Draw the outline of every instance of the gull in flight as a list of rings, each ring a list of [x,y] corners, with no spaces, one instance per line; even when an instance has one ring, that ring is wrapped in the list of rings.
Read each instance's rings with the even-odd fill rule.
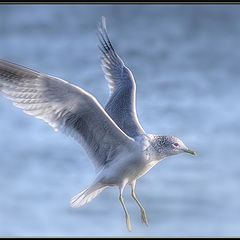
[[[170,136],[161,136],[153,134],[147,134],[140,124],[137,117],[135,104],[136,86],[133,75],[115,51],[109,39],[106,28],[105,18],[102,16],[102,20],[98,27],[98,33],[100,44],[100,48],[102,55],[102,67],[109,85],[111,94],[109,100],[104,109],[93,96],[79,87],[71,84],[59,78],[41,73],[30,69],[4,60],[0,60],[0,92],[7,98],[11,100],[16,107],[22,108],[25,113],[32,115],[45,121],[55,129],[71,136],[81,144],[87,152],[95,167],[96,171],[96,177],[89,187],[74,196],[71,200],[71,207],[77,207],[82,206],[94,198],[107,187],[116,185],[119,189],[119,198],[125,214],[127,229],[131,231],[130,217],[124,203],[123,194],[123,190],[128,183],[131,187],[131,195],[138,205],[140,209],[142,222],[148,225],[148,223],[145,211],[135,194],[135,188],[136,180],[145,174],[155,165],[166,157],[186,152],[195,155],[197,154],[188,148],[181,140],[176,137]]]

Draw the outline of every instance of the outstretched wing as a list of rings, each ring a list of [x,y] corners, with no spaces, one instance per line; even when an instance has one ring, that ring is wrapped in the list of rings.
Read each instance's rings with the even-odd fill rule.
[[[12,101],[15,106],[23,109],[25,113],[32,115],[45,121],[54,128],[62,131],[68,135],[70,135],[80,142],[84,146],[91,157],[96,168],[98,171],[108,161],[112,159],[113,155],[129,144],[133,142],[112,120],[94,97],[82,89],[67,82],[61,79],[37,72],[27,68],[2,60],[0,60],[0,92]]]
[[[110,99],[105,107],[106,111],[115,122],[128,136],[132,137],[145,133],[139,122],[137,117],[135,104],[136,86],[134,78],[131,72],[124,64],[120,57],[116,53],[109,39],[106,28],[105,18],[102,16],[102,22],[98,29],[99,40],[101,45],[99,47],[103,55],[102,58],[102,67],[105,74],[105,78],[108,80],[111,93]]]

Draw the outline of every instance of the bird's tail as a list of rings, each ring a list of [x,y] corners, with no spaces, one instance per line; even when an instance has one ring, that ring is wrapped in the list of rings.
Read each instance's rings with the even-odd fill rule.
[[[104,186],[101,184],[97,183],[86,189],[74,196],[71,200],[71,206],[77,208],[75,207],[79,207],[87,203],[97,196],[97,195],[103,191],[106,186]]]

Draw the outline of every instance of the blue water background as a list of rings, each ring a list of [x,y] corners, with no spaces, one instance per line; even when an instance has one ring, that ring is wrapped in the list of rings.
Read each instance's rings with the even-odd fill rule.
[[[240,230],[240,83],[240,5],[109,5],[105,4],[83,5],[26,5],[22,5],[0,5],[0,58],[52,75],[62,78],[85,89],[95,96],[102,105],[106,105],[109,95],[108,86],[101,69],[100,64],[96,26],[102,15],[106,16],[109,35],[119,55],[134,74],[137,85],[137,108],[139,119],[146,132],[162,135],[173,135],[182,139],[188,147],[193,149],[198,153],[198,157],[184,154],[168,158],[156,166],[148,173],[137,181],[136,193],[146,210],[149,222],[149,228],[141,224],[139,208],[131,197],[129,186],[124,191],[125,202],[131,216],[133,232],[129,233],[126,229],[123,210],[118,199],[118,188],[108,188],[90,203],[78,209],[72,209],[69,204],[71,197],[88,186],[95,176],[94,169],[84,151],[78,143],[53,129],[44,122],[26,114],[12,105],[9,101],[0,95],[0,236],[240,236]]]

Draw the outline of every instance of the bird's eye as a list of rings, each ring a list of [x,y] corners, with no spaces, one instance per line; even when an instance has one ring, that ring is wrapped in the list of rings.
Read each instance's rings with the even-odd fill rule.
[[[172,144],[176,147],[178,147],[180,145],[177,143]]]

